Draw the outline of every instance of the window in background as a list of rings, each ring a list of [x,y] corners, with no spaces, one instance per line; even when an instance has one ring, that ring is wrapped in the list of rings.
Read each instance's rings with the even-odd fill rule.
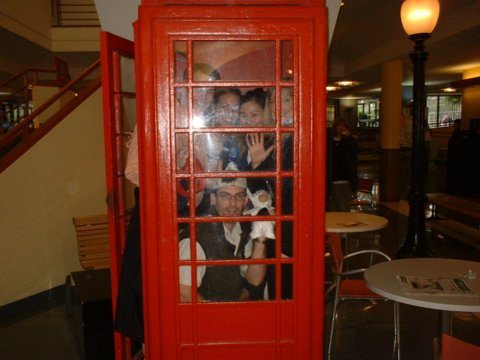
[[[358,123],[360,127],[379,127],[379,115],[380,101],[377,99],[367,99],[363,100],[359,100],[357,103],[357,111]]]
[[[427,95],[428,121],[428,125],[430,129],[435,128],[452,126],[455,119],[461,118],[461,95]]]
[[[333,100],[328,100],[327,105],[327,117],[326,115],[327,123],[327,127],[332,127],[335,119],[335,101]]]

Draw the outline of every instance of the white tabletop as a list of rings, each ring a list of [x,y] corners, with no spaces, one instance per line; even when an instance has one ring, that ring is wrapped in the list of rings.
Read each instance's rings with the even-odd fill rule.
[[[364,274],[367,286],[373,291],[386,298],[410,305],[440,310],[453,311],[480,312],[480,262],[474,262],[461,260],[432,258],[415,258],[411,259],[394,260],[389,262],[383,262],[375,265],[366,270]],[[448,278],[459,277],[471,269],[476,275],[477,279],[465,279],[474,292],[478,296],[425,294],[417,295],[407,294],[397,278],[397,275],[401,275],[438,278]]]
[[[381,229],[387,226],[389,220],[380,216],[363,213],[343,212],[326,212],[326,231],[334,233],[349,233],[373,231]]]

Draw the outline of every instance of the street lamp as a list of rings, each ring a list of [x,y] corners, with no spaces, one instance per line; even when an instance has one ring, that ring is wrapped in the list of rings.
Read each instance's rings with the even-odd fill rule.
[[[416,257],[428,256],[430,251],[426,240],[425,227],[425,206],[427,199],[424,188],[424,179],[425,165],[424,159],[425,153],[424,142],[426,98],[425,93],[425,69],[424,65],[428,55],[425,49],[424,43],[430,36],[436,25],[438,19],[440,8],[438,0],[404,0],[401,9],[401,19],[404,30],[415,44],[414,50],[410,55],[413,66],[413,120],[411,166],[411,184],[409,196],[409,211],[407,235],[404,244],[397,254],[397,258]]]

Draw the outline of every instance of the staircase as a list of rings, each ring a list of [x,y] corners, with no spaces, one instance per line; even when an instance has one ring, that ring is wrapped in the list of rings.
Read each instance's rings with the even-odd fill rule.
[[[101,86],[100,72],[100,60],[97,61],[76,78],[71,81],[68,71],[68,65],[60,59],[55,59],[55,66],[51,69],[38,69],[30,68],[0,83],[0,121],[1,125],[0,134],[0,174],[36,143],[96,90]],[[36,86],[47,86],[60,87],[61,89],[35,109],[33,108],[32,89]]]

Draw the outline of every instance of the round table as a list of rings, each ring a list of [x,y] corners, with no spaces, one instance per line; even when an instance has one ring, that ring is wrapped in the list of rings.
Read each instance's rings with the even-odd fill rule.
[[[367,285],[371,290],[380,295],[392,300],[411,305],[427,308],[448,311],[480,312],[480,262],[475,262],[462,260],[433,258],[414,258],[389,261],[376,264],[365,271],[364,276]],[[397,277],[401,275],[431,278],[457,278],[464,274],[470,270],[476,273],[476,279],[465,279],[465,280],[477,296],[455,295],[423,294],[407,294]]]
[[[451,311],[480,312],[480,262],[476,262],[452,259],[432,258],[414,258],[408,259],[394,260],[377,264],[372,266],[364,272],[364,277],[368,288],[378,294],[386,298],[402,303],[425,308],[440,310],[442,311],[441,321],[439,331],[440,338],[442,333],[447,333],[451,334]],[[396,276],[409,276],[431,278],[457,278],[469,271],[476,273],[476,279],[464,279],[477,296],[465,295],[413,294],[406,291]]]
[[[379,230],[386,227],[388,224],[388,219],[377,215],[361,213],[345,212],[326,212],[326,231],[333,233],[346,233],[365,232]]]

